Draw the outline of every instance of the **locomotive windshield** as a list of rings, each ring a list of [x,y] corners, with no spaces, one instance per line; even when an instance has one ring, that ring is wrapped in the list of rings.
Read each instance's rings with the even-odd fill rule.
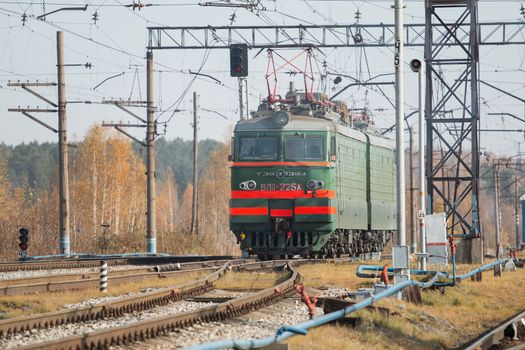
[[[278,157],[278,138],[276,137],[254,138],[256,137],[241,137],[239,145],[240,145],[240,160],[276,160]]]
[[[325,160],[325,143],[323,137],[310,137],[306,138],[294,136],[286,136],[284,144],[284,155],[286,160]]]

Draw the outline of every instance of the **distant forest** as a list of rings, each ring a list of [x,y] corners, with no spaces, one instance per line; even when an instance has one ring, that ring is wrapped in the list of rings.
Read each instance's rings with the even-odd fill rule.
[[[82,141],[69,147],[69,179],[71,248],[73,252],[145,252],[146,214],[146,154],[145,149],[116,132],[99,126],[92,126]],[[156,212],[157,244],[159,253],[186,254],[233,254],[239,251],[228,225],[229,216],[228,203],[230,192],[230,180],[228,156],[230,149],[229,144],[211,140],[202,140],[199,144],[199,208],[197,218],[200,229],[193,236],[190,232],[192,211],[193,142],[180,139],[168,140],[159,137],[156,141]],[[30,229],[29,255],[42,255],[58,252],[58,196],[58,160],[57,143],[31,143],[13,146],[0,144],[0,218],[0,260],[16,258],[17,250],[18,228],[23,227]]]
[[[40,191],[48,191],[52,177],[58,173],[58,158],[57,143],[45,143],[31,142],[15,145],[0,144],[0,154],[7,162],[7,175],[13,185]],[[159,137],[156,141],[156,176],[158,181],[164,181],[168,170],[170,168],[176,182],[179,197],[183,194],[188,184],[192,181],[193,161],[193,141],[179,138],[168,140]],[[199,142],[199,172],[202,173],[209,159],[209,155],[223,144],[214,140],[207,139]],[[134,144],[133,149],[145,164],[146,158],[146,149],[140,145]],[[70,146],[69,153],[70,159],[74,159],[76,148]],[[70,168],[75,163],[70,161]]]

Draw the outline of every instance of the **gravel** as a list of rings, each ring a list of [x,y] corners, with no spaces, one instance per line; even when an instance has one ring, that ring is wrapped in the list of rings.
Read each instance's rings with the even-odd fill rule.
[[[353,291],[343,288],[329,288],[320,292],[319,297],[337,297],[346,295]]]
[[[93,267],[91,268],[78,268],[62,269],[40,270],[21,271],[3,272],[0,273],[0,280],[16,279],[21,278],[41,277],[50,276],[72,274],[83,274],[88,273],[99,272],[99,267]],[[121,270],[132,269],[150,268],[153,266],[147,265],[142,266],[132,265],[123,265],[121,266],[108,266],[108,273],[111,273],[111,271],[119,271]]]
[[[136,322],[166,316],[190,311],[215,305],[217,303],[209,302],[179,301],[164,306],[141,312],[131,314],[127,314],[119,318],[112,318],[81,323],[64,325],[48,329],[38,330],[34,329],[20,334],[16,334],[5,338],[0,338],[0,349],[14,349],[21,346],[60,339],[66,337],[104,329],[113,328]],[[65,305],[64,308],[72,308],[80,306],[91,305],[132,295],[139,293],[128,293],[128,294],[115,297],[101,297],[90,299],[78,304]],[[229,297],[233,298],[242,296],[248,293],[239,293],[225,292],[218,290],[214,290],[202,296],[215,297]],[[149,288],[140,292],[150,292],[153,288]]]
[[[21,346],[42,342],[51,341],[66,337],[103,329],[109,329],[140,321],[194,310],[200,308],[215,305],[215,303],[207,303],[180,301],[161,307],[133,314],[128,314],[123,317],[92,321],[83,323],[74,324],[70,324],[43,330],[38,330],[34,329],[20,334],[16,334],[6,338],[0,339],[0,349],[15,349]]]
[[[271,336],[283,325],[294,325],[310,319],[307,308],[297,295],[292,298],[288,298],[278,303],[235,319],[218,322],[196,324],[191,327],[177,330],[169,335],[151,340],[154,344],[155,349],[174,349],[207,342],[226,339],[237,339],[260,338]],[[120,318],[114,318],[75,324],[70,324],[43,330],[32,330],[0,339],[0,349],[13,349],[26,345],[55,340],[66,337],[104,329],[114,328],[135,322],[176,314],[215,305],[217,303],[209,302],[179,301],[168,305],[137,313],[126,315]],[[90,299],[78,304],[65,305],[64,308],[70,309],[81,306],[92,305],[140,293],[129,293],[125,295],[114,297],[101,297]],[[247,294],[215,290],[202,296],[206,297],[233,297],[237,298]],[[347,293],[346,289],[332,288],[321,292],[319,296],[336,296]],[[315,317],[322,315],[322,309],[316,308]],[[150,291],[154,289],[148,289],[141,292]]]
[[[62,309],[72,309],[84,307],[117,300],[129,297],[147,293],[152,292],[158,290],[165,289],[167,288],[145,288],[147,289],[142,289],[138,292],[131,292],[115,296],[97,297],[86,300],[79,303],[71,304],[62,305]]]
[[[284,325],[294,325],[309,320],[308,309],[297,297],[286,299],[269,307],[246,315],[235,319],[227,320],[221,323],[217,322],[196,324],[191,327],[183,329],[179,329],[167,336],[152,341],[155,349],[175,349],[184,348],[189,346],[227,339],[258,339],[275,335],[277,330]],[[316,307],[315,312],[315,318],[323,314],[322,309]]]

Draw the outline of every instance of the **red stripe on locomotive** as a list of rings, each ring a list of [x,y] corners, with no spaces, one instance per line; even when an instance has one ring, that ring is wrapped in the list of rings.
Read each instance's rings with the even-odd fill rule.
[[[298,215],[320,214],[328,215],[331,214],[336,214],[337,210],[336,211],[336,207],[330,206],[298,206],[300,207],[295,207],[295,214]]]
[[[270,215],[273,217],[292,217],[293,215],[293,210],[291,209],[271,209],[270,211]]]
[[[244,208],[230,208],[230,215],[235,216],[240,216],[259,215],[268,215],[268,208],[264,207],[246,207]]]

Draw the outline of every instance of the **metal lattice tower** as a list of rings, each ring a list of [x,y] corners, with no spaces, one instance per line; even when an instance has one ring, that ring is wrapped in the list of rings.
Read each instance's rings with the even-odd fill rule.
[[[446,213],[448,233],[470,238],[479,237],[480,233],[479,212],[479,145],[478,141],[479,109],[479,39],[477,10],[478,0],[426,0],[426,33],[425,50],[426,72],[426,102],[425,113],[427,124],[427,162],[426,166],[429,212],[437,211],[437,207],[441,205]],[[434,158],[436,151],[441,156]]]

